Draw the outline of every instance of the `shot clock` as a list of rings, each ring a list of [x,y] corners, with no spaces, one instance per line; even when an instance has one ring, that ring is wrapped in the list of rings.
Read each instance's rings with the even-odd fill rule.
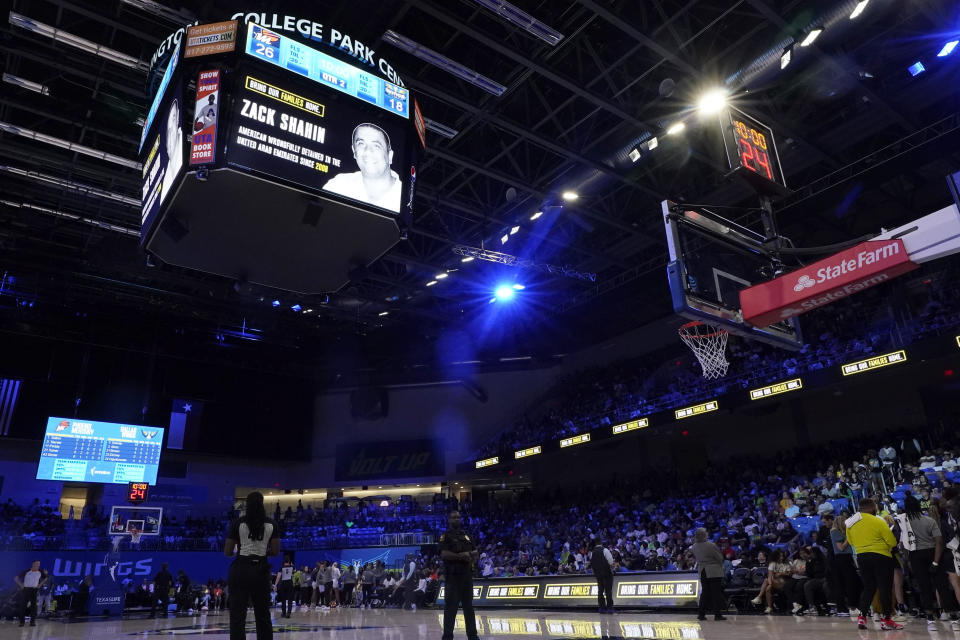
[[[733,107],[728,107],[721,115],[721,127],[726,154],[731,171],[742,176],[760,193],[772,195],[783,195],[788,193],[775,144],[773,132],[771,128]]]
[[[132,504],[140,504],[146,501],[149,496],[149,484],[144,482],[130,482],[128,484],[127,501]]]

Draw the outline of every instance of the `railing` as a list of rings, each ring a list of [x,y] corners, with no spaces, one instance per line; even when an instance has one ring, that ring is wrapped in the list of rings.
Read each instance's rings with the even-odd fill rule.
[[[435,537],[433,533],[429,532],[414,532],[410,533],[392,533],[380,535],[380,546],[411,546],[431,544],[435,543]]]

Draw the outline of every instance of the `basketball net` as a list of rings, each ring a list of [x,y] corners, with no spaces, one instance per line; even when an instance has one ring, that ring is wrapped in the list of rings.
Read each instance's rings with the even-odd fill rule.
[[[681,326],[678,333],[683,342],[691,349],[701,365],[704,378],[715,379],[724,376],[727,371],[729,364],[725,357],[725,350],[728,338],[728,332],[724,329],[706,324],[698,321],[694,321]]]
[[[143,531],[136,529],[131,529],[122,534],[112,536],[112,548],[114,552],[117,552],[120,545],[125,538],[129,536],[131,545],[139,545]]]

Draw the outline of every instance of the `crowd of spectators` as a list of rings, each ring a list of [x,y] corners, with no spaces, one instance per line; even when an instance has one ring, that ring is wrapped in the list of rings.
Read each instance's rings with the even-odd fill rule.
[[[616,424],[665,410],[670,410],[738,390],[747,389],[904,347],[910,343],[960,327],[960,279],[955,267],[933,274],[925,274],[900,284],[898,290],[873,289],[853,298],[804,315],[801,319],[804,344],[799,351],[791,352],[756,341],[730,336],[726,354],[730,365],[726,375],[717,380],[706,380],[693,354],[680,343],[640,357],[582,370],[561,379],[543,398],[539,398],[499,434],[479,447],[476,458],[511,453],[518,449]]]

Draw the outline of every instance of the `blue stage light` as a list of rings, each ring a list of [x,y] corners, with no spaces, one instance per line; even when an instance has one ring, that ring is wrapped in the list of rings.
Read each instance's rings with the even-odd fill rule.
[[[276,308],[276,307],[280,306],[280,301],[278,300],[273,300],[272,302],[272,306]]]
[[[507,301],[513,299],[515,295],[515,291],[512,286],[508,285],[499,285],[495,290],[495,296],[497,300],[502,301]]]
[[[954,40],[946,43],[937,55],[940,57],[945,57],[950,55],[956,48],[960,44],[960,40]]]
[[[296,312],[300,312],[302,308],[301,305],[297,304],[296,304],[291,307],[291,308],[292,311]]]
[[[907,68],[911,76],[915,77],[922,73],[926,70],[925,66],[919,61]]]

